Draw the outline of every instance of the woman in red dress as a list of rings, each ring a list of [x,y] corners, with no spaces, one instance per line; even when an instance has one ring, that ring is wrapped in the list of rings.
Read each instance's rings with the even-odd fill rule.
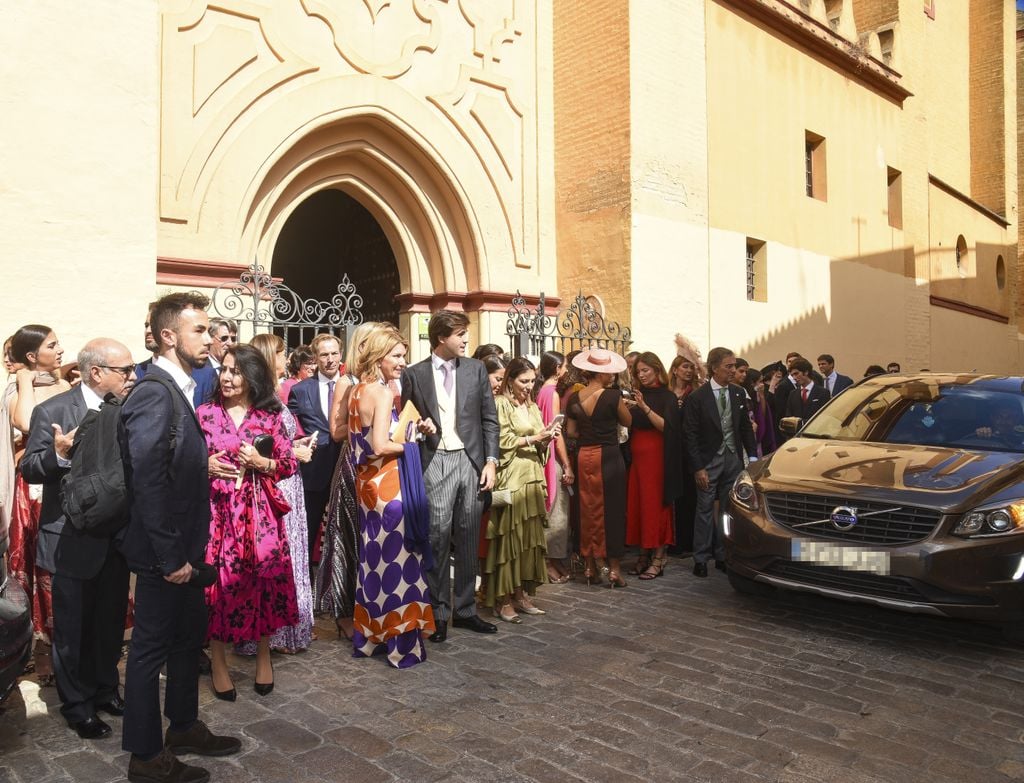
[[[41,486],[27,484],[19,472],[15,479],[9,534],[9,562],[12,576],[19,582],[31,601],[35,648],[34,657],[37,680],[41,686],[52,685],[54,680],[51,655],[52,610],[51,574],[36,567],[36,551],[42,490]],[[11,338],[11,358],[23,366],[16,371],[15,382],[9,386],[4,398],[13,430],[21,435],[21,450],[15,450],[15,462],[19,459],[28,437],[32,412],[37,404],[70,389],[70,385],[57,376],[64,350],[56,336],[48,326],[32,324],[21,327]]]
[[[679,411],[676,396],[668,387],[668,376],[659,358],[650,351],[639,354],[633,370],[636,385],[631,410],[631,461],[628,483],[626,544],[644,549],[633,571],[642,580],[651,580],[663,574],[668,546],[674,544],[673,504],[679,493],[681,476],[679,459],[682,452],[679,436]]]
[[[282,418],[282,407],[270,369],[258,350],[246,344],[229,347],[220,369],[219,390],[215,400],[199,407],[196,412],[208,444],[211,488],[211,531],[205,560],[216,568],[218,579],[207,591],[213,688],[217,698],[233,702],[237,696],[226,665],[225,644],[257,641],[254,691],[261,696],[271,693],[274,684],[268,637],[276,631],[299,621],[292,563],[284,519],[290,509],[277,483],[296,472],[297,464]],[[253,442],[263,435],[273,439],[269,456],[260,455]]]

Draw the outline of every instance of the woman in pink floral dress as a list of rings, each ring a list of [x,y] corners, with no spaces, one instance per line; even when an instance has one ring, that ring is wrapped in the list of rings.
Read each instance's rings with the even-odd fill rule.
[[[273,674],[268,637],[280,628],[298,623],[298,613],[292,565],[284,520],[289,507],[276,482],[295,473],[297,465],[281,416],[282,406],[269,368],[257,349],[247,345],[229,347],[220,371],[219,391],[215,400],[196,409],[210,452],[211,508],[211,533],[205,560],[216,568],[218,579],[207,591],[213,687],[216,697],[233,702],[236,696],[226,665],[225,644],[258,641],[254,689],[264,696],[273,690]],[[273,444],[268,456],[260,455],[253,442],[261,436],[270,436]]]

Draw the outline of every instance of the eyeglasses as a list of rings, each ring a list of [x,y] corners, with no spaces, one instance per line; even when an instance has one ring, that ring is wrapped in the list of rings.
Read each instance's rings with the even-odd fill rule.
[[[228,335],[218,336],[216,339],[221,342],[230,342],[237,343],[238,341],[237,335],[226,334]]]
[[[125,366],[120,366],[98,365],[101,368],[117,372],[123,375],[127,380],[135,370],[137,366],[134,362],[132,364]]]

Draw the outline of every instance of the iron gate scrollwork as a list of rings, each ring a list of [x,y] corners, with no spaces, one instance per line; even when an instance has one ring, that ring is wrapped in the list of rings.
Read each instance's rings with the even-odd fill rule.
[[[606,319],[580,291],[569,306],[557,312],[547,310],[545,296],[541,291],[537,308],[531,310],[518,290],[507,312],[506,334],[509,338],[514,356],[527,355],[540,356],[545,350],[555,350],[565,354],[588,347],[608,348],[624,355],[632,341],[629,327]]]
[[[308,343],[319,332],[333,333],[345,346],[349,328],[362,322],[362,298],[345,273],[331,301],[322,301],[312,298],[304,298],[286,285],[273,279],[260,265],[254,263],[241,274],[238,281],[222,284],[213,291],[210,308],[212,314],[250,325],[252,334],[271,332],[282,336],[289,351],[299,345]]]

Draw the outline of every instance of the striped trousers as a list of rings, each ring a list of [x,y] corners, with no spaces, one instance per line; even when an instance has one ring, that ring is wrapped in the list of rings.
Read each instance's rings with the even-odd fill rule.
[[[427,574],[435,620],[439,628],[453,616],[463,618],[474,616],[476,612],[475,592],[478,563],[479,529],[484,501],[479,494],[479,475],[464,451],[439,451],[435,453],[424,473],[424,481],[430,508],[430,538],[435,566]],[[450,561],[454,544],[454,592],[452,583]]]

